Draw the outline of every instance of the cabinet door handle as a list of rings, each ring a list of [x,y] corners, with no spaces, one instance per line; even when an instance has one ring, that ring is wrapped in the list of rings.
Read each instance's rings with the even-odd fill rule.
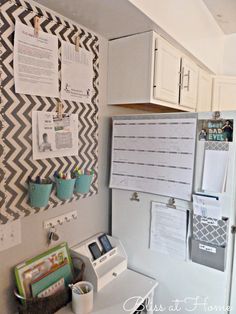
[[[180,75],[180,84],[179,85],[181,89],[183,89],[183,85],[184,73],[184,68],[183,66],[180,72],[179,71]]]
[[[188,89],[186,90],[189,91],[190,85],[190,70],[188,70],[188,74],[185,74],[183,75],[188,77],[187,84],[187,85],[182,88],[184,88]]]

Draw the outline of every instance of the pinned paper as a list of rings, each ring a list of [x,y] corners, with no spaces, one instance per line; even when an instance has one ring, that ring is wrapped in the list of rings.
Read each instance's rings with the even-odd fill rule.
[[[204,167],[203,175],[202,188],[205,192],[206,191],[217,193],[221,193],[224,192],[225,188],[227,175],[228,165],[228,161],[229,153],[228,151],[210,150],[206,150],[205,152]]]
[[[58,113],[53,112],[41,111],[32,111],[32,133],[33,155],[33,160],[66,156],[78,156],[78,114],[62,114],[61,118],[58,117]]]
[[[216,197],[200,194],[199,195],[195,194],[194,196],[193,194],[193,206],[194,214],[199,215],[205,217],[209,217],[217,219],[221,219],[222,215],[222,210],[221,201]]]
[[[164,204],[156,202],[152,202],[151,209],[151,217],[150,240],[150,249],[163,254],[172,256],[180,258],[184,260],[186,259],[187,249],[187,238],[188,226],[187,219],[188,217],[187,210],[178,208],[171,208]]]
[[[92,52],[84,48],[80,47],[78,53],[75,49],[75,45],[67,42],[66,41],[62,41],[61,76],[61,99],[80,102],[91,103],[93,94],[93,79],[94,75],[93,66],[93,56]],[[77,38],[77,49],[79,46],[79,35]]]
[[[33,95],[47,97],[59,97],[58,57],[58,37],[42,31],[39,32],[39,17],[35,17],[35,28],[26,25],[17,20],[15,26],[14,49],[14,70],[15,92],[22,94]],[[34,35],[38,34],[37,37]]]

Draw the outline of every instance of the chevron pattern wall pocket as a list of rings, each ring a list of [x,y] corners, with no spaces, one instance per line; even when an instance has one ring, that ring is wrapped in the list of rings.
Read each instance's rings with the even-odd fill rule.
[[[10,221],[75,200],[84,197],[92,196],[98,192],[98,91],[99,65],[98,61],[99,45],[97,36],[79,27],[71,22],[38,7],[25,0],[8,0],[1,3],[0,20],[0,105],[0,223],[4,224]],[[74,43],[76,36],[80,35],[80,45],[94,54],[93,63],[94,75],[93,82],[94,94],[92,100],[92,104],[63,101],[65,113],[78,113],[79,125],[79,151],[77,156],[39,160],[33,161],[32,156],[32,136],[31,115],[33,110],[55,111],[59,99],[26,95],[15,93],[13,71],[13,49],[15,20],[19,20],[26,25],[32,26],[35,15],[41,16],[41,30],[56,35],[59,40],[59,56],[61,51],[61,44],[62,40]],[[89,193],[84,195],[75,195],[68,201],[60,201],[53,192],[50,198],[49,205],[44,209],[30,208],[28,201],[28,195],[27,176],[38,176],[45,177],[52,176],[55,170],[65,172],[71,171],[75,165],[85,168],[94,169],[94,179]],[[61,67],[59,59],[59,78]]]

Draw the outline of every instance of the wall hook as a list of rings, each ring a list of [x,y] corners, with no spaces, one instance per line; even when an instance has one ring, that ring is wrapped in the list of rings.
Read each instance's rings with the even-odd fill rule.
[[[72,219],[77,219],[77,211],[72,211],[64,214],[50,219],[46,221],[44,221],[44,227],[45,229],[49,229],[58,225],[63,225],[63,223],[68,222],[70,222],[74,220]]]

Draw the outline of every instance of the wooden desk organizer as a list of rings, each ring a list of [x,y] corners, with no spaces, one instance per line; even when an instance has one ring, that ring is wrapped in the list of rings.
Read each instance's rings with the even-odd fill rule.
[[[93,259],[90,251],[89,250],[88,245],[93,242],[96,242],[102,251],[102,248],[97,238],[103,234],[97,234],[91,238],[71,248],[71,256],[81,258],[85,264],[84,280],[91,282],[94,286],[94,290],[98,292],[100,290],[107,284],[113,280],[120,275],[123,271],[127,269],[127,256],[122,244],[118,239],[110,236],[108,236],[113,249],[104,254],[99,258],[95,260]]]

